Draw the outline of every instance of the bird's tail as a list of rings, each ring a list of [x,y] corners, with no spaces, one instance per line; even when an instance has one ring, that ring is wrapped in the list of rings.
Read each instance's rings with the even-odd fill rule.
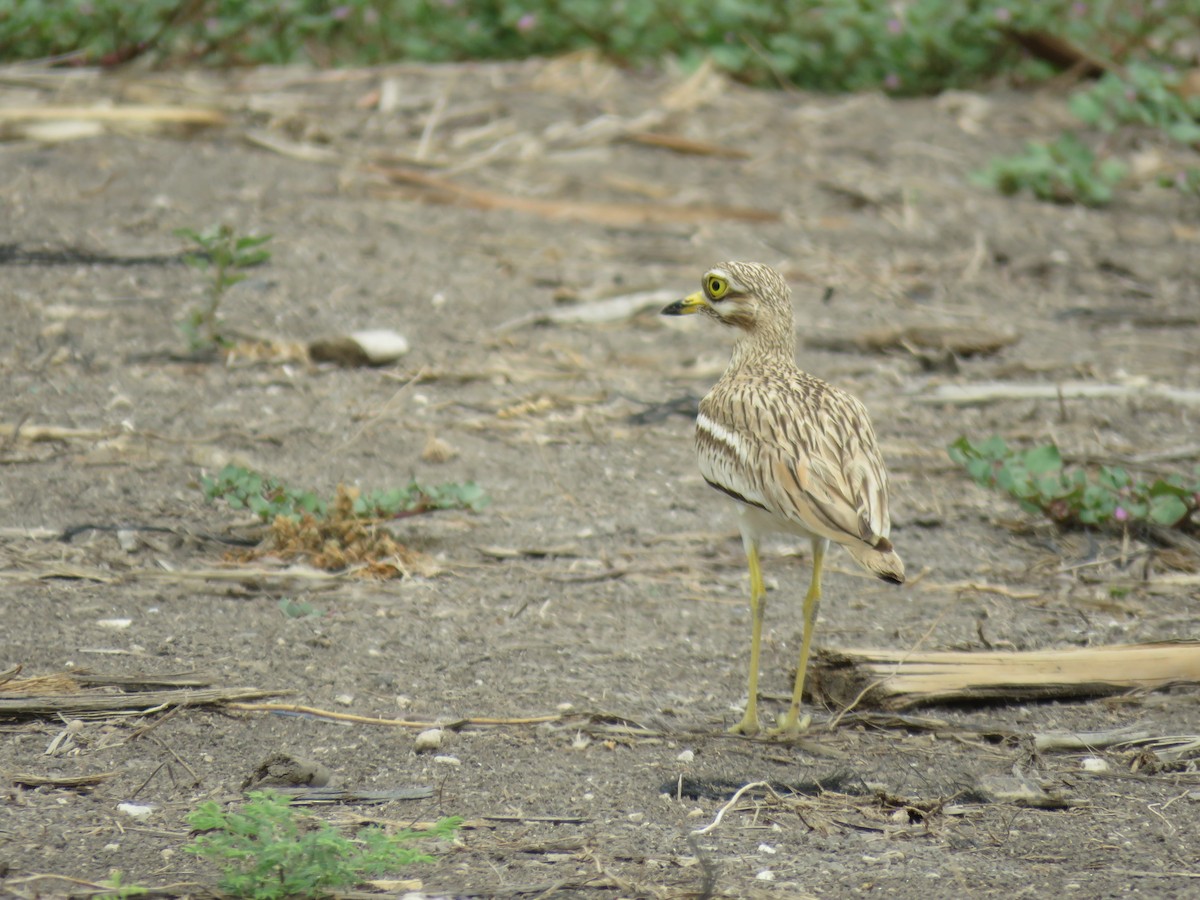
[[[866,544],[846,544],[846,548],[854,559],[867,570],[883,580],[898,584],[905,582],[905,570],[903,562],[887,538],[880,538],[874,546]]]

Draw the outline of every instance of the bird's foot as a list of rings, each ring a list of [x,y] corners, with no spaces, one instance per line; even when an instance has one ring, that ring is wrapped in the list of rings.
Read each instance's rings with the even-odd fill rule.
[[[779,716],[777,727],[767,732],[771,737],[792,738],[798,737],[809,729],[813,718],[809,713],[799,717],[798,710],[792,709],[785,715]]]
[[[753,736],[759,733],[760,729],[756,708],[750,707],[746,711],[741,721],[737,724],[727,729],[727,733],[732,734],[739,734],[747,736]]]

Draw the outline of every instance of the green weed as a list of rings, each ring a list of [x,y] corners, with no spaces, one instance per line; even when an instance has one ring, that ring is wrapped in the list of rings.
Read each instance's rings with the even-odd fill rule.
[[[192,242],[192,249],[185,253],[184,261],[191,268],[208,273],[204,305],[191,310],[179,326],[187,340],[190,350],[197,351],[228,345],[219,311],[221,303],[229,289],[246,278],[245,270],[269,261],[271,254],[261,246],[272,239],[270,235],[254,236],[240,236],[228,225],[219,225],[200,231],[189,229],[178,229],[175,234]]]
[[[1109,133],[1121,127],[1140,126],[1149,128],[1175,142],[1200,148],[1200,97],[1190,95],[1183,88],[1183,77],[1177,70],[1132,60],[1121,72],[1107,72],[1091,87],[1074,92],[1069,101],[1070,110],[1082,124]],[[1099,206],[1112,202],[1113,191],[1128,171],[1124,163],[1112,158],[1100,160],[1075,134],[1065,133],[1054,143],[1031,142],[1021,154],[995,159],[987,169],[975,175],[975,181],[994,187],[1006,195],[1028,189],[1041,200]],[[1189,195],[1200,194],[1200,168],[1188,167],[1176,174],[1161,177],[1158,183]]]
[[[1011,156],[994,159],[988,168],[972,176],[976,182],[996,189],[1007,196],[1028,190],[1038,199],[1058,203],[1078,203],[1090,206],[1103,206],[1112,201],[1114,189],[1126,175],[1127,167],[1118,159],[1097,159],[1095,153],[1074,134],[1066,133],[1051,144],[1030,141],[1023,152]]]
[[[1072,113],[1084,124],[1109,132],[1125,125],[1140,125],[1152,127],[1176,142],[1187,144],[1200,143],[1200,97],[1188,95],[1181,90],[1183,78],[1180,72],[1157,66],[1134,62],[1126,66],[1123,74],[1107,73],[1091,87],[1073,94],[1069,102]]]
[[[298,522],[306,513],[319,520],[329,514],[331,503],[313,491],[293,488],[278,480],[234,465],[227,465],[214,476],[202,476],[200,486],[208,500],[222,499],[234,509],[246,509],[268,524],[281,516]],[[412,479],[406,487],[380,490],[353,495],[349,512],[354,517],[369,519],[399,518],[443,509],[460,509],[479,510],[489,502],[483,491],[475,482],[423,485]]]
[[[1065,467],[1057,445],[1050,444],[1026,450],[1010,448],[1002,438],[993,436],[977,444],[962,436],[947,448],[950,458],[964,467],[977,484],[1010,494],[1026,512],[1042,514],[1065,526],[1130,527],[1146,524],[1182,529],[1195,528],[1199,523],[1195,515],[1200,503],[1200,465],[1192,479],[1174,475],[1149,481],[1133,477],[1125,468],[1108,466],[1086,467]]]
[[[1135,6],[1121,0],[915,0],[899,4],[875,0],[827,0],[817,4],[784,0],[717,0],[707,3],[666,0],[349,0],[160,0],[23,0],[6,16],[0,14],[0,57],[22,59],[69,54],[83,64],[117,64],[142,55],[159,64],[248,65],[266,64],[371,65],[400,60],[440,61],[552,55],[590,47],[621,63],[640,64],[675,57],[690,63],[707,56],[734,76],[752,83],[793,85],[827,91],[885,90],[907,95],[977,85],[1001,74],[1037,79],[1051,70],[1022,53],[1011,32],[1047,30],[1119,63],[1152,47],[1161,58],[1174,46],[1186,48],[1196,22],[1195,0],[1171,0]]]
[[[141,885],[123,883],[123,873],[118,869],[112,869],[109,878],[99,882],[99,886],[105,890],[101,893],[94,896],[96,900],[128,900],[128,898],[144,896],[150,893],[150,889]]]
[[[284,598],[278,599],[278,607],[285,617],[299,619],[320,617],[322,614],[320,610],[307,601],[298,601],[292,598]]]
[[[432,856],[413,845],[422,840],[452,838],[462,822],[457,818],[442,819],[428,832],[403,831],[390,835],[380,828],[363,828],[353,839],[343,835],[331,825],[297,813],[291,806],[290,798],[270,792],[251,792],[240,810],[225,811],[214,802],[205,802],[187,818],[192,827],[201,832],[185,850],[217,863],[223,868],[219,888],[233,897],[273,900],[290,897],[321,897],[354,886],[366,878],[388,874],[415,863],[434,861]]]

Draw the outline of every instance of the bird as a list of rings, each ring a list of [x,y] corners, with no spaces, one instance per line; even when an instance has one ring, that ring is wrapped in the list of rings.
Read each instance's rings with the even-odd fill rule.
[[[809,728],[812,716],[799,716],[813,633],[821,599],[822,566],[830,544],[840,544],[860,566],[884,581],[901,584],[905,577],[904,564],[891,543],[887,473],[866,407],[852,395],[798,368],[795,358],[795,328],[790,288],[779,271],[757,262],[725,262],[708,269],[701,281],[701,289],[664,307],[663,316],[702,315],[737,331],[731,359],[723,375],[700,402],[695,425],[695,445],[700,471],[707,484],[735,501],[740,512],[739,527],[749,569],[751,630],[747,707],[740,722],[727,730],[750,737],[761,732],[757,703],[762,628],[766,602],[759,557],[760,542],[766,535],[780,533],[809,538],[812,546],[812,573],[803,604],[804,629],[790,706],[768,734],[785,737],[800,735]]]

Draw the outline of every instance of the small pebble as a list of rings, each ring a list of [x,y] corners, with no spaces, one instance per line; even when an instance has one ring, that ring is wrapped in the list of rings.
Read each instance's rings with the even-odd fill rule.
[[[441,747],[443,736],[443,730],[435,728],[424,731],[418,734],[414,742],[414,750],[418,753],[429,752],[437,749]]]
[[[340,694],[334,698],[337,703],[343,706],[349,707],[349,706],[353,705],[354,697],[348,694]]]
[[[429,436],[421,455],[422,461],[433,463],[443,463],[458,457],[459,450],[444,440],[434,436]]]
[[[756,880],[763,881],[774,881],[775,877],[774,873],[768,868],[757,873]]]
[[[632,822],[636,824],[642,822],[645,817],[644,813],[640,812],[635,812],[629,814],[627,818]]]
[[[448,755],[438,755],[433,758],[434,763],[453,766],[461,766],[461,760],[456,757]]]
[[[691,763],[694,759],[695,753],[689,749],[681,752],[677,757],[677,761],[684,763]]]
[[[1086,757],[1081,760],[1080,764],[1083,771],[1093,773],[1103,773],[1109,771],[1110,767],[1107,761],[1101,758],[1095,757]]]
[[[104,619],[98,620],[96,624],[100,627],[109,629],[120,630],[129,628],[132,623],[132,619],[126,618],[113,618],[111,619]]]
[[[118,804],[117,809],[133,818],[138,819],[145,818],[152,814],[154,807],[149,805],[137,804],[129,802],[122,802]]]

